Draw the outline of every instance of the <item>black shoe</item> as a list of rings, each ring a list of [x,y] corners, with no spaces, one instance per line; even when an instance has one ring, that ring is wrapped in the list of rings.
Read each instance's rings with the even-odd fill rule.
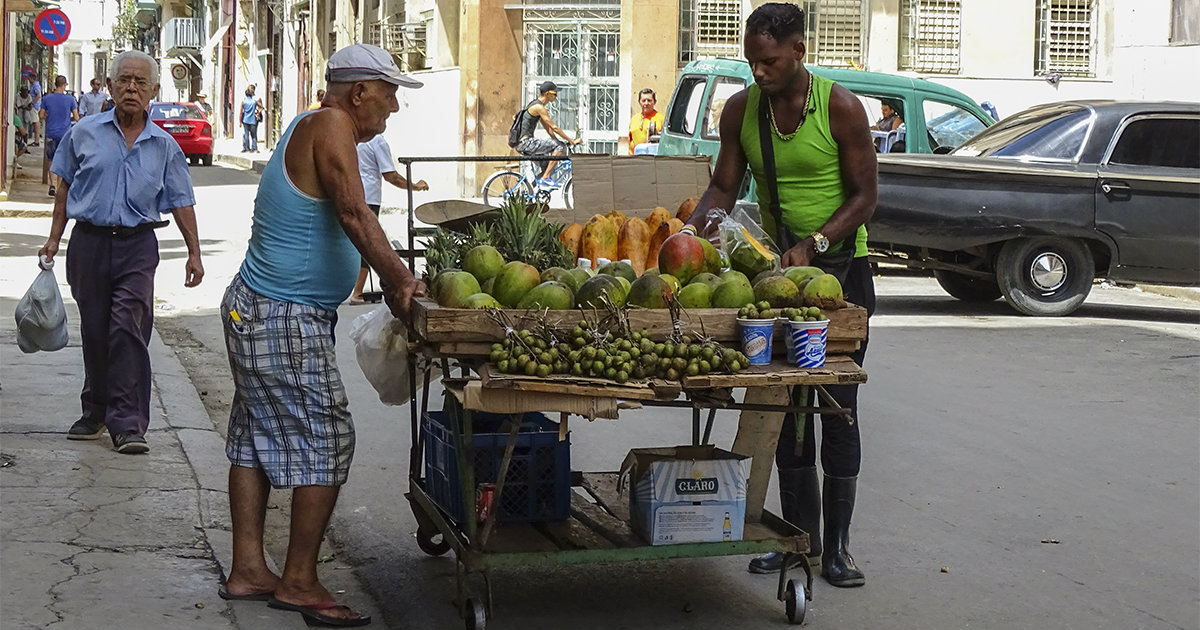
[[[748,572],[758,574],[769,574],[778,573],[782,570],[784,554],[779,552],[773,552],[754,558],[749,563]],[[801,560],[801,556],[797,554],[792,556],[792,561],[788,567],[790,570],[800,566]]]
[[[850,523],[856,499],[856,487],[857,477],[835,477],[825,476],[824,481],[824,492],[825,530],[823,565],[822,574],[831,585],[839,587],[853,587],[862,586],[865,582],[865,577],[848,551]]]
[[[138,434],[134,431],[127,431],[113,435],[113,442],[116,449],[119,453],[126,454],[143,454],[149,452],[149,447],[144,437]]]
[[[50,186],[48,192],[49,197],[53,197],[56,195],[56,191],[54,186]]]
[[[100,438],[106,429],[105,425],[101,422],[96,422],[85,418],[81,418],[74,423],[68,431],[67,438],[71,440],[95,440]]]

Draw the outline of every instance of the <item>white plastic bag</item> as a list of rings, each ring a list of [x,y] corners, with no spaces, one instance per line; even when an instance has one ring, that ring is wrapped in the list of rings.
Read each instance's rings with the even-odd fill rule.
[[[410,360],[416,360],[409,352],[408,334],[404,323],[393,316],[386,305],[382,306],[355,319],[351,326],[350,337],[355,342],[357,361],[367,379],[377,391],[381,402],[392,406],[408,404],[412,392],[409,387]]]
[[[68,342],[68,333],[65,306],[53,271],[54,261],[43,256],[38,263],[42,270],[36,277],[28,290],[16,306],[14,315],[18,329],[17,340],[19,348],[27,354],[39,351],[56,351],[66,346]]]

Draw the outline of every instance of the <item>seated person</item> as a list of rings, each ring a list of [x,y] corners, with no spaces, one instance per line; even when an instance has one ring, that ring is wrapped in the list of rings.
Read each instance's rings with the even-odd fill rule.
[[[583,140],[570,138],[551,118],[546,106],[557,99],[557,85],[547,80],[539,86],[539,97],[528,105],[522,114],[521,127],[521,139],[516,148],[519,154],[532,157],[540,156],[563,155],[563,143],[553,139],[557,136],[567,143],[578,145]],[[534,162],[540,169],[538,184],[543,186],[558,161],[540,161]],[[534,133],[539,120],[551,139],[534,138]]]

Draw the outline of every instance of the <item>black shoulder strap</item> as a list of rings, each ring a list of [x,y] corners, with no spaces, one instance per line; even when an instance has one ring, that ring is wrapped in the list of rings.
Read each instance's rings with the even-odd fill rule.
[[[759,122],[758,127],[761,151],[771,202],[768,209],[776,227],[776,243],[782,254],[795,245],[794,238],[782,221],[775,159],[768,115],[768,95],[758,89],[759,101]]]

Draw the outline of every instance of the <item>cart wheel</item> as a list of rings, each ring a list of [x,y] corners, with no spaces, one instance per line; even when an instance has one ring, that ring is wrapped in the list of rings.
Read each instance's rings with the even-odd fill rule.
[[[473,597],[467,599],[464,606],[464,612],[465,626],[467,630],[486,630],[487,616],[486,609],[483,604],[479,599]]]
[[[786,612],[789,623],[796,625],[802,624],[805,617],[807,601],[803,584],[798,583],[793,580],[788,580],[785,593],[785,602]]]
[[[448,552],[451,548],[450,544],[441,535],[439,531],[431,534],[424,530],[418,529],[416,536],[417,542],[420,549],[427,554],[433,556],[440,556]],[[440,538],[435,543],[434,539],[435,536]]]

